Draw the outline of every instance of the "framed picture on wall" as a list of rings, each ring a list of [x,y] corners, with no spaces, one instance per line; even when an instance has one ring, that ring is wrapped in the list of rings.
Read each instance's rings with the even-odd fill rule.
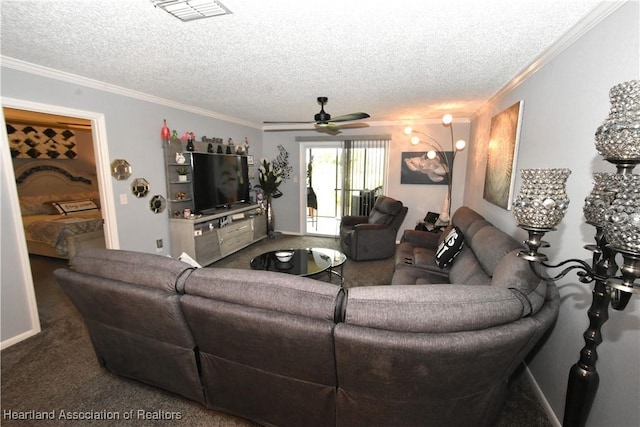
[[[513,195],[516,165],[523,106],[523,101],[519,101],[498,114],[492,117],[489,141],[487,151],[487,159],[483,197],[490,202],[510,211]]]
[[[448,171],[449,171],[453,162],[453,151],[442,152],[433,159],[429,159],[426,152],[405,152],[401,153],[401,184],[416,184],[439,185],[448,185],[449,181]]]

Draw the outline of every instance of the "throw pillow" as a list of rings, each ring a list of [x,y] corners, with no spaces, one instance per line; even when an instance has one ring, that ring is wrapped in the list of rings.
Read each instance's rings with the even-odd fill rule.
[[[69,201],[53,202],[53,206],[58,210],[60,214],[65,215],[75,213],[85,212],[90,211],[95,211],[99,210],[96,204],[91,200],[79,200],[75,201]]]
[[[464,243],[464,237],[461,231],[458,227],[454,227],[450,231],[439,245],[438,245],[435,258],[436,263],[440,268],[444,268],[450,265],[454,259],[462,250]]]

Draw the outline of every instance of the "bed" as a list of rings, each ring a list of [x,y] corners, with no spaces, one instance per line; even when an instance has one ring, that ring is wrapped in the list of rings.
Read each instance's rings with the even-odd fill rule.
[[[33,161],[30,165],[16,171],[16,178],[26,241],[29,253],[70,260],[80,250],[86,248],[105,247],[104,224],[100,208],[100,200],[96,185],[92,179],[81,176],[55,164],[38,162],[35,166]]]

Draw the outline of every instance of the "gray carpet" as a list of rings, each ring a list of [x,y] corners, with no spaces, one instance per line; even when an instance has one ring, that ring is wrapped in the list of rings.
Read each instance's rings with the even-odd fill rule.
[[[1,403],[3,416],[1,420],[2,426],[122,425],[149,426],[164,425],[248,427],[257,425],[244,419],[208,409],[199,404],[149,386],[108,373],[98,365],[86,330],[79,315],[51,276],[53,269],[66,266],[65,261],[33,256],[32,265],[42,329],[41,333],[1,351]],[[506,404],[497,427],[529,426],[544,427],[551,425],[524,375],[520,373],[514,377]],[[277,239],[265,240],[210,266],[221,267],[248,268],[249,259],[265,251],[281,248],[326,247],[338,248],[338,242],[331,238],[281,236]],[[393,267],[393,260],[359,262],[347,261],[344,267],[345,287],[369,284],[385,285],[389,283]],[[52,420],[12,420],[9,415],[52,416]],[[74,420],[62,419],[63,414],[69,417],[120,417],[116,420]],[[328,280],[328,276],[322,275],[317,278]],[[125,420],[130,414],[133,419]]]

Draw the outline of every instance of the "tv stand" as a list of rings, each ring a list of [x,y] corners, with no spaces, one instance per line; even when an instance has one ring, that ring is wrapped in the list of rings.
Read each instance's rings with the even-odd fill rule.
[[[175,218],[170,218],[171,257],[177,258],[184,252],[203,266],[210,264],[267,237],[266,215],[255,215],[259,204],[237,204],[225,209],[219,210],[209,215],[204,215],[193,219]]]

